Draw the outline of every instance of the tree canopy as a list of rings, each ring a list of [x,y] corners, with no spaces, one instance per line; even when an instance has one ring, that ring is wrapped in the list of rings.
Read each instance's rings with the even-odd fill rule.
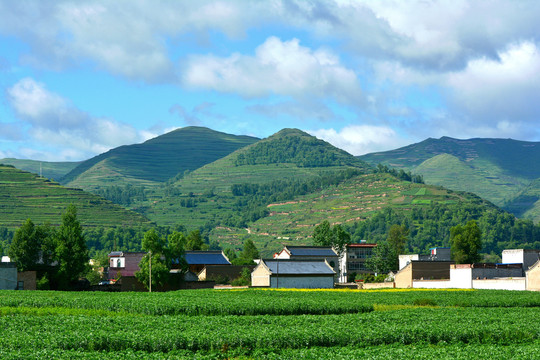
[[[87,269],[89,258],[85,240],[82,234],[82,229],[77,217],[77,208],[71,203],[66,210],[62,217],[62,224],[55,236],[56,242],[55,258],[58,263],[57,280],[60,288],[68,288],[69,284],[77,280]]]
[[[337,224],[331,227],[329,222],[325,220],[316,226],[313,232],[313,241],[315,245],[322,246],[328,246],[333,247],[341,258],[346,246],[350,241],[350,234],[343,229],[341,225]]]
[[[452,259],[459,264],[465,263],[470,264],[480,261],[481,259],[479,252],[482,247],[481,232],[475,220],[471,220],[464,226],[458,225],[451,228],[450,235]]]
[[[250,265],[254,264],[254,260],[260,258],[260,254],[253,241],[249,238],[245,240],[242,252],[240,254],[237,258],[231,260],[234,265]]]

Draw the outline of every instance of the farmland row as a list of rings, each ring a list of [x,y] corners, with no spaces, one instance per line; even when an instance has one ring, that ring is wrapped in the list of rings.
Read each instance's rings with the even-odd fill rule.
[[[99,292],[89,293],[36,291],[31,293],[23,292],[0,291],[0,307],[53,307],[87,309],[154,315],[286,315],[310,314],[314,315],[358,313],[373,311],[375,305],[413,305],[425,303],[443,307],[540,307],[540,294],[532,292],[453,290],[446,291],[434,290],[404,290],[360,291],[349,290],[317,291],[282,291],[249,289],[226,291],[201,290],[161,293],[111,293]]]
[[[182,350],[197,351],[220,351],[230,349],[252,353],[257,350],[269,352],[281,349],[297,349],[315,347],[357,347],[399,345],[487,344],[492,345],[535,344],[540,347],[540,329],[537,322],[538,310],[533,308],[415,308],[390,311],[359,314],[328,315],[276,316],[263,315],[253,316],[156,316],[128,314],[104,318],[100,316],[76,315],[28,315],[0,316],[0,326],[3,330],[0,339],[0,350],[15,352],[33,349],[37,351],[52,350],[72,350],[117,352],[121,351],[166,352]]]

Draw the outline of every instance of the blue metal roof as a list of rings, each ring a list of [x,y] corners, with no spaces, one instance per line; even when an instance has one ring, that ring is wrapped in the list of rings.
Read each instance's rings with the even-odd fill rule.
[[[190,265],[230,265],[230,262],[226,258],[221,251],[189,251],[185,252],[185,261]]]
[[[312,275],[332,275],[336,272],[324,261],[304,261],[282,260],[272,259],[270,260],[263,260],[263,261],[273,274],[283,274]]]
[[[337,253],[330,247],[306,247],[286,246],[287,250],[290,252],[291,256],[310,256],[331,257],[337,257]]]

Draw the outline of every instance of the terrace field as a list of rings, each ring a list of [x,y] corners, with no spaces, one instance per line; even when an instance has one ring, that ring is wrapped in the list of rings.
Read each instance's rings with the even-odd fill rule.
[[[535,358],[540,344],[540,329],[537,325],[540,303],[540,293],[528,292],[462,290],[403,290],[391,289],[378,291],[346,290],[274,290],[244,289],[240,290],[199,290],[162,293],[120,293],[30,292],[0,291],[0,325],[3,330],[0,339],[0,358],[5,359],[28,358],[95,358],[99,359],[162,358],[196,358],[327,359],[331,358],[354,359],[360,357],[381,359],[391,357],[410,359],[447,358],[467,359],[478,358]]]
[[[67,188],[31,173],[19,170],[12,167],[0,165],[0,226],[10,228],[17,228],[28,218],[38,224],[49,223],[53,225],[61,224],[61,216],[69,204],[73,204],[77,207],[78,217],[82,225],[91,227],[100,226],[108,227],[123,226],[138,226],[151,223],[146,218],[139,214],[125,209],[120,206],[95,195],[76,189]]]

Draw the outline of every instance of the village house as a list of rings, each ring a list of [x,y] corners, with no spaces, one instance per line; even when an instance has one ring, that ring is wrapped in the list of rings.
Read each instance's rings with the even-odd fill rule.
[[[130,252],[114,251],[108,254],[109,260],[108,279],[112,280],[117,279],[121,277],[135,277],[135,272],[139,271],[139,264],[141,260],[146,253],[144,252]]]
[[[507,249],[502,251],[502,264],[522,264],[523,271],[527,270],[539,260],[540,260],[540,250],[526,249]]]
[[[277,258],[275,259],[261,259],[251,274],[252,282],[252,287],[290,288],[334,288],[334,277],[336,273],[326,260],[301,260],[281,259]]]
[[[373,274],[373,272],[366,267],[366,262],[373,254],[373,250],[376,248],[377,244],[368,243],[363,239],[359,244],[348,244],[345,249],[343,256],[339,259],[340,263],[339,274],[339,282],[342,283],[347,282],[351,277],[353,281],[356,274]]]
[[[0,290],[37,290],[37,285],[36,276],[37,272],[32,270],[30,271],[17,271],[17,267],[15,262],[11,262],[10,258],[7,256],[2,256],[0,263]]]
[[[315,246],[289,246],[284,247],[280,252],[274,254],[273,258],[276,259],[307,260],[326,260],[336,273],[337,275],[339,272],[339,259],[338,255],[335,250],[331,247]]]
[[[407,265],[412,261],[451,261],[451,253],[450,248],[446,247],[434,247],[429,249],[430,253],[427,255],[411,254],[403,255],[399,255],[399,270],[403,269]]]
[[[232,266],[229,260],[226,256],[223,251],[219,250],[211,251],[201,251],[186,251],[184,257],[188,265],[190,271],[195,274],[199,274],[206,266],[211,265],[217,265]]]

